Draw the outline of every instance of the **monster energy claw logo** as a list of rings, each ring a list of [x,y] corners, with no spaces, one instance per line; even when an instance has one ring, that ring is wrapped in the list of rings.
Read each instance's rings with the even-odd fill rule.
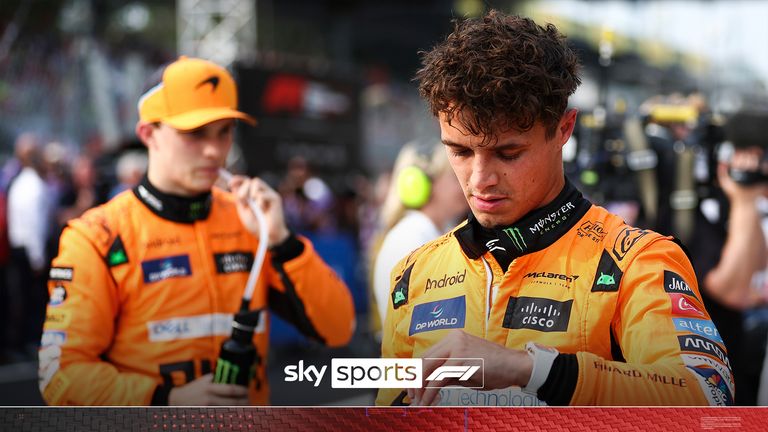
[[[240,367],[237,365],[227,360],[219,358],[217,362],[214,379],[214,382],[226,384],[237,384],[238,379],[240,372]],[[249,381],[255,371],[251,370],[249,376]]]
[[[527,246],[523,237],[519,229],[515,227],[511,228],[507,228],[503,230],[510,238],[513,242],[514,246],[521,252],[523,252]]]

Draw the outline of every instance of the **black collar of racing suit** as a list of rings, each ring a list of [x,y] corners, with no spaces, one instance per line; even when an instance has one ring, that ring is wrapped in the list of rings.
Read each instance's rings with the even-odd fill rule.
[[[496,260],[505,271],[513,260],[520,256],[541,250],[551,245],[574,226],[586,213],[592,205],[566,178],[564,187],[555,199],[546,205],[530,212],[521,218],[518,222],[506,227],[484,228],[477,220],[474,215],[470,212],[467,224],[455,231],[455,235],[466,255],[471,259],[477,259],[490,250]]]
[[[206,220],[210,212],[212,200],[212,194],[209,192],[191,197],[185,197],[164,193],[160,191],[150,183],[147,176],[144,176],[140,183],[132,189],[135,196],[148,208],[157,215],[163,218],[174,222],[191,224],[198,220]]]

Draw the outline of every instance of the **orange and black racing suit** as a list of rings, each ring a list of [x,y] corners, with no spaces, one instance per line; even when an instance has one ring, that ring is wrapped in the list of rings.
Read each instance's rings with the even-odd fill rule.
[[[442,404],[457,405],[726,405],[733,403],[734,383],[723,341],[703,306],[692,266],[682,249],[671,238],[626,225],[620,218],[588,202],[569,182],[553,202],[526,215],[512,226],[489,229],[482,227],[473,217],[450,233],[417,249],[396,266],[392,274],[392,290],[382,343],[382,357],[417,358],[454,328],[512,349],[523,349],[528,340],[560,351],[544,384],[535,396],[520,392],[518,388],[489,391],[452,387],[441,390]],[[408,404],[406,394],[398,389],[380,389],[377,405]]]
[[[71,221],[62,234],[59,253],[50,270],[50,296],[40,353],[40,387],[45,400],[51,405],[145,405],[166,403],[171,388],[191,381],[211,371],[223,341],[231,334],[231,318],[239,308],[259,240],[240,223],[233,195],[215,188],[211,193],[195,198],[183,198],[162,194],[145,179],[137,187]],[[249,390],[252,404],[268,404],[268,388],[265,371],[268,342],[268,309],[293,323],[306,336],[333,346],[347,344],[354,329],[354,309],[347,287],[316,253],[308,240],[292,235],[284,242],[268,251],[249,309],[263,311],[253,340],[258,350],[255,375]]]

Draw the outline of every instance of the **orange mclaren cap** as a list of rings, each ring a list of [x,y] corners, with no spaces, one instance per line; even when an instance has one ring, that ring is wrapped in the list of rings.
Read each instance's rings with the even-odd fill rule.
[[[249,115],[237,110],[237,92],[234,80],[227,70],[216,64],[206,60],[182,56],[163,70],[162,81],[143,95],[138,102],[139,119],[144,122],[160,122],[165,123],[179,130],[192,130],[214,121],[229,118],[242,120],[252,125],[256,125],[256,120]]]

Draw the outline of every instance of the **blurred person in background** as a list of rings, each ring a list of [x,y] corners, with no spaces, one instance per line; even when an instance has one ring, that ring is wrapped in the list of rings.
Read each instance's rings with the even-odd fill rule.
[[[763,158],[761,129],[768,117],[760,121],[750,109],[738,111],[727,120],[712,118],[703,99],[695,94],[685,98],[680,95],[657,96],[644,103],[643,109],[648,112],[650,121],[646,129],[649,133],[649,141],[659,160],[655,175],[659,192],[657,218],[645,220],[647,226],[661,233],[682,238],[700,284],[702,299],[717,330],[718,343],[726,348],[737,387],[735,405],[755,405],[765,336],[748,328],[746,318],[748,311],[758,305],[759,300],[752,282],[754,276],[766,267],[766,246],[762,229],[759,202],[768,190],[765,183],[755,180]],[[679,198],[689,187],[696,195],[689,205],[681,205]],[[697,156],[686,158],[686,153]]]
[[[768,168],[765,161],[766,144],[763,129],[768,117],[768,110],[745,107],[731,116],[724,125],[724,138],[728,141],[720,147],[717,168],[717,185],[724,198],[719,201],[719,217],[699,218],[690,246],[692,261],[702,281],[704,301],[728,349],[735,378],[740,389],[736,397],[736,405],[756,405],[758,396],[762,359],[765,354],[766,323],[765,316],[758,308],[765,306],[765,299],[755,287],[756,276],[766,269],[768,253],[762,223],[763,213],[760,206],[768,194]],[[708,212],[702,204],[701,213]]]
[[[540,26],[526,17],[508,16],[494,10],[482,17],[457,21],[450,36],[422,56],[422,68],[416,73],[420,92],[439,121],[442,142],[448,147],[449,159],[471,209],[468,221],[402,259],[392,273],[391,290],[382,343],[382,357],[439,359],[425,363],[423,374],[427,377],[440,366],[479,366],[468,358],[483,358],[483,374],[432,381],[420,389],[380,389],[376,404],[523,405],[731,405],[734,388],[726,352],[717,343],[717,334],[702,303],[694,270],[679,244],[671,238],[627,225],[619,216],[589,202],[564,176],[563,148],[573,132],[578,113],[567,104],[581,81],[579,60],[555,25]]]
[[[23,137],[16,142],[15,155],[21,169],[18,175],[12,180],[8,190],[7,209],[8,237],[10,252],[8,275],[9,306],[14,313],[4,331],[10,330],[15,340],[11,342],[11,349],[25,358],[32,359],[37,350],[43,322],[47,292],[45,288],[45,273],[48,267],[46,248],[46,242],[50,227],[49,191],[46,185],[41,146],[37,140]]]
[[[145,174],[147,169],[148,162],[146,154],[139,152],[131,151],[124,154],[119,158],[115,167],[116,175],[118,183],[109,191],[109,199],[112,199],[122,191],[129,190],[138,185],[140,181]]]
[[[760,358],[755,358],[749,345],[754,344],[763,345],[762,341],[751,341],[749,332],[745,328],[745,312],[762,302],[753,286],[753,279],[757,273],[763,271],[768,263],[768,257],[762,225],[762,216],[757,203],[768,194],[768,184],[763,183],[743,185],[736,181],[729,174],[729,170],[739,170],[745,172],[759,170],[763,152],[762,148],[736,149],[729,162],[719,164],[717,174],[718,182],[728,201],[727,213],[725,238],[719,250],[704,250],[700,241],[691,252],[693,265],[702,276],[702,293],[708,310],[728,351],[735,379],[739,390],[736,396],[736,405],[756,405],[757,398]],[[720,240],[718,236],[709,240]]]
[[[139,99],[136,133],[148,150],[148,173],[136,187],[70,221],[61,236],[59,253],[52,264],[49,280],[51,294],[39,358],[39,382],[43,397],[50,405],[263,405],[269,403],[269,387],[266,381],[269,319],[266,309],[287,320],[312,339],[330,346],[346,345],[354,330],[354,311],[347,287],[313,250],[312,243],[287,229],[279,195],[260,179],[235,176],[228,185],[232,193],[213,187],[232,145],[235,119],[256,123],[250,116],[237,110],[237,90],[232,76],[223,68],[206,60],[183,57],[164,68],[152,87]],[[212,372],[222,343],[233,331],[232,317],[242,306],[258,317],[252,341],[258,350],[249,386],[214,383]],[[244,290],[259,242],[267,242],[269,249],[250,303],[243,303]],[[258,224],[249,202],[261,207],[269,230],[266,238],[258,238]]]
[[[395,162],[391,184],[381,210],[382,240],[378,249],[371,255],[375,257],[373,277],[373,290],[379,318],[383,326],[391,293],[390,278],[391,273],[396,264],[409,253],[424,244],[442,235],[467,215],[468,208],[460,186],[450,166],[445,148],[442,144],[430,144],[411,142],[402,148]]]
[[[59,200],[59,208],[57,214],[57,219],[61,227],[65,226],[69,220],[79,217],[87,210],[98,204],[95,186],[96,182],[96,174],[91,156],[85,154],[81,154],[75,158],[70,167],[69,183],[65,186],[63,191]]]

